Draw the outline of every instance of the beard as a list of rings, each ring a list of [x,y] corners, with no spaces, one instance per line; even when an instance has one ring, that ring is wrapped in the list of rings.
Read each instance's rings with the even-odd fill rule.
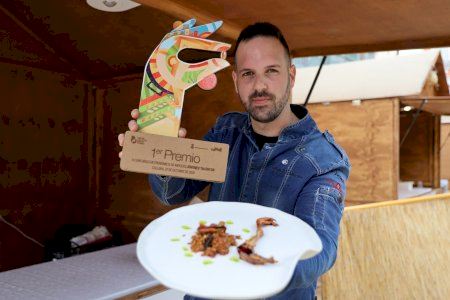
[[[244,106],[246,110],[254,120],[263,123],[268,123],[274,121],[281,113],[285,107],[288,102],[290,94],[290,81],[289,79],[283,96],[278,100],[275,94],[270,93],[265,90],[261,91],[255,91],[248,97],[248,101],[242,101],[242,97],[239,95],[240,99]],[[268,99],[268,104],[263,106],[253,106],[253,98],[264,97]]]

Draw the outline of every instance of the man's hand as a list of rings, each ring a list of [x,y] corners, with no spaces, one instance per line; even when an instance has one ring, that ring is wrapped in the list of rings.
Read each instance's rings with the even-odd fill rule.
[[[133,120],[128,121],[128,126],[129,130],[133,132],[137,132],[139,128],[137,123],[136,120],[139,116],[139,110],[134,108],[131,112],[131,116]],[[187,137],[186,136],[187,132],[185,128],[180,127],[178,134],[178,137],[183,138]],[[124,141],[125,135],[126,134],[122,133],[118,135],[118,138],[119,144],[122,148]],[[122,155],[122,151],[119,152],[119,157],[123,156]]]

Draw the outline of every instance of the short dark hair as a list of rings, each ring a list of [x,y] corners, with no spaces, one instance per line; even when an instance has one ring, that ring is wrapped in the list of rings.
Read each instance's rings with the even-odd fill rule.
[[[290,52],[289,47],[280,29],[276,26],[268,22],[258,22],[248,26],[242,30],[236,42],[234,52],[234,56],[236,60],[236,56],[237,50],[241,42],[245,41],[250,40],[256,37],[272,37],[276,39],[281,43],[285,50],[287,55],[288,59],[290,59]]]

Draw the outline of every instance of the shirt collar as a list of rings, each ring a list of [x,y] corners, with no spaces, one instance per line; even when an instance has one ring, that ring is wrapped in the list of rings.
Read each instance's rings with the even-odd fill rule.
[[[290,104],[291,110],[299,119],[299,121],[291,125],[284,128],[281,132],[279,137],[278,142],[286,142],[290,140],[303,138],[307,135],[311,133],[312,131],[317,130],[317,126],[315,122],[311,116],[308,111],[304,106],[300,105]],[[247,112],[247,119],[243,129],[248,136],[252,136],[253,129],[251,125],[251,118]]]

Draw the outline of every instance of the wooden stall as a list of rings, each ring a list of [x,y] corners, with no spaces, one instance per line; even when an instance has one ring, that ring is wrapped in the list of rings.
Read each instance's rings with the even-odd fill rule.
[[[450,116],[443,116],[441,124],[441,138],[440,151],[441,155],[440,156],[441,160],[440,167],[441,175],[441,179],[447,179],[450,183]]]
[[[0,23],[8,32],[6,39],[2,39],[0,61],[0,87],[2,91],[0,129],[0,215],[0,271],[43,262],[48,244],[63,227],[105,225],[117,238],[117,243],[134,242],[143,228],[152,220],[173,208],[161,204],[152,193],[146,175],[124,172],[119,169],[117,134],[126,131],[131,110],[138,107],[142,78],[143,66],[120,65],[112,67],[98,61],[94,50],[89,53],[90,57],[83,57],[76,47],[83,47],[83,42],[77,42],[75,49],[65,49],[69,41],[58,42],[53,39],[38,16],[47,14],[38,7],[18,1],[4,6],[0,4]],[[234,91],[229,69],[218,74],[218,86],[212,91],[206,92],[194,87],[186,93],[182,123],[191,138],[201,138],[214,123],[217,117],[230,110],[241,110],[240,103],[230,91]],[[142,45],[142,50],[137,59],[138,64],[144,64],[151,49],[171,26],[172,17],[158,14],[151,9],[147,11],[138,10],[137,15],[154,16],[160,20],[161,34],[155,33],[155,40],[148,45]],[[131,42],[114,47],[114,53],[97,53],[108,57],[113,61],[117,58],[133,56],[135,50],[129,49]],[[83,3],[80,9],[87,13],[100,14]],[[22,8],[36,18],[28,19],[20,12]],[[54,26],[65,28],[63,20]],[[63,17],[73,13],[62,11]],[[75,38],[83,39],[74,32]],[[113,20],[120,15],[111,15]]]
[[[414,181],[433,188],[439,187],[439,164],[440,115],[450,107],[450,98],[446,97],[448,89],[440,55],[432,50],[421,54],[375,59],[324,66],[311,97],[308,108],[322,130],[329,130],[348,153],[352,167],[347,194],[347,205],[398,198],[398,181]],[[297,69],[297,80],[293,96],[293,103],[303,103],[318,68]],[[411,102],[413,98],[420,103],[424,98],[427,102],[422,106],[414,125],[412,122],[419,106]],[[441,103],[442,108],[435,110],[435,102]]]
[[[152,193],[145,174],[123,172],[119,167],[117,135],[126,130],[130,111],[138,105],[140,87],[142,80],[140,76],[116,80],[93,83],[75,79],[53,72],[3,63],[0,67],[1,76],[8,79],[0,82],[6,98],[12,100],[0,102],[2,110],[0,176],[2,184],[2,216],[11,224],[19,225],[21,230],[37,242],[32,241],[0,221],[1,238],[7,240],[9,244],[1,243],[0,268],[4,270],[43,261],[45,245],[63,225],[90,224],[106,225],[111,232],[120,236],[120,243],[134,242],[142,229],[151,221],[174,207],[164,206]],[[188,131],[189,137],[200,139],[214,123],[217,117],[230,110],[241,110],[239,100],[222,97],[226,92],[233,89],[232,82],[224,78],[232,75],[228,71],[218,75],[219,83],[214,91],[206,92],[195,87],[186,94],[182,124]]]
[[[48,242],[66,225],[105,225],[118,239],[118,243],[134,242],[145,225],[171,208],[162,206],[152,194],[145,175],[120,172],[119,167],[117,134],[126,130],[130,111],[138,105],[143,70],[150,52],[171,29],[174,21],[195,17],[200,24],[223,19],[225,25],[210,38],[225,42],[233,43],[242,29],[248,24],[265,19],[279,26],[286,36],[294,56],[300,56],[450,45],[450,20],[443,5],[412,5],[406,1],[391,3],[379,0],[370,3],[342,2],[339,6],[346,15],[362,16],[357,20],[323,12],[329,4],[313,1],[284,1],[274,13],[273,1],[262,1],[257,10],[251,2],[169,0],[165,1],[137,0],[142,6],[122,13],[110,13],[94,9],[82,1],[50,1],[13,0],[0,2],[0,86],[2,93],[0,104],[0,271],[42,262]],[[187,93],[182,121],[191,138],[200,138],[223,112],[242,109],[236,98],[229,70],[219,72],[219,84],[215,90],[207,92],[194,88]],[[356,180],[348,194],[354,199],[362,199],[353,190],[367,174],[380,173],[376,179],[384,180],[383,165],[359,175],[352,175]],[[376,108],[378,120],[385,120],[380,110],[397,111],[403,105],[399,102],[385,101]],[[381,139],[378,147],[388,146],[393,154],[381,155],[390,169],[394,169],[395,146]],[[391,113],[383,129],[394,126],[400,127],[395,113]],[[375,149],[363,149],[364,154],[377,155]],[[378,193],[378,189],[368,188],[370,196]],[[387,37],[385,28],[397,28]],[[399,139],[392,133],[386,139]],[[389,176],[395,181],[397,177],[393,171]],[[356,171],[358,162],[354,160],[353,165]],[[393,193],[395,187],[385,187]],[[396,18],[385,17],[395,13]]]

